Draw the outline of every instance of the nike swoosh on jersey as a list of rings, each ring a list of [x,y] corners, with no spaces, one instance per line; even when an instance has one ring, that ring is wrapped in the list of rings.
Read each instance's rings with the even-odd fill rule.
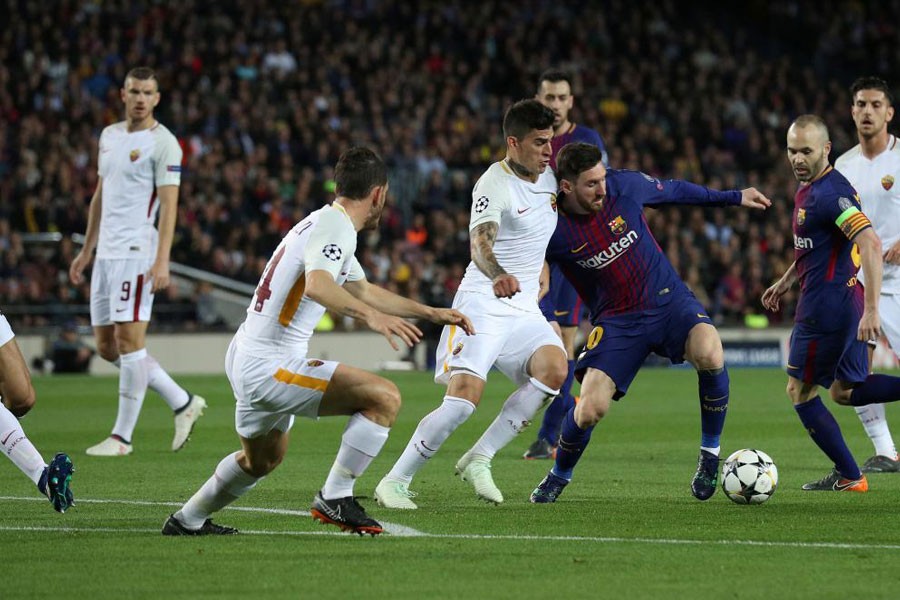
[[[788,364],[787,363],[787,368],[789,369],[793,369],[797,370],[801,369],[799,367]]]
[[[517,209],[518,214],[522,214],[530,210],[532,208],[530,207],[526,207],[528,208],[521,209]]]
[[[563,316],[568,315],[570,311],[560,311],[554,310],[554,316]]]
[[[584,249],[584,248],[588,246],[588,243],[585,243],[577,248],[573,249],[570,250],[571,253],[577,253]]]
[[[697,317],[702,318],[708,319],[710,318],[706,315],[699,313],[697,313]]]

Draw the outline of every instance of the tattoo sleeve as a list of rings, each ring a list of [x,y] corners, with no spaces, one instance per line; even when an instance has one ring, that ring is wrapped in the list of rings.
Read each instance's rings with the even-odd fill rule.
[[[470,244],[471,248],[472,260],[476,265],[487,277],[493,281],[496,277],[507,273],[499,264],[493,251],[493,248],[499,228],[499,224],[495,222],[486,222],[477,226],[472,230]]]

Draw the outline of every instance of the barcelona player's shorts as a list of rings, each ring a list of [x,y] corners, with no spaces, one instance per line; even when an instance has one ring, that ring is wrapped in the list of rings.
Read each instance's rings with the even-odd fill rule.
[[[576,327],[580,322],[584,309],[584,305],[574,288],[554,263],[550,267],[551,277],[550,288],[548,292],[540,301],[540,309],[547,321],[555,321],[562,327]]]
[[[583,352],[579,355],[575,369],[576,378],[581,381],[587,369],[592,368],[602,371],[612,379],[616,386],[615,400],[625,395],[631,382],[650,353],[655,353],[668,358],[675,364],[684,363],[685,344],[692,328],[701,323],[712,324],[706,310],[687,288],[680,288],[671,293],[672,297],[664,306],[647,310],[601,318],[589,335]]]
[[[816,384],[828,389],[835,380],[851,383],[863,382],[868,374],[868,351],[866,342],[857,340],[857,325],[851,324],[837,331],[825,332],[804,323],[796,323],[791,335],[789,356],[786,371],[788,375],[808,384]]]

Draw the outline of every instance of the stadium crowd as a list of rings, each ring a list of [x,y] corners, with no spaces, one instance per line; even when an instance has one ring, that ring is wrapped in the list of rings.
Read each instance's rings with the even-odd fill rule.
[[[606,140],[611,165],[721,188],[758,187],[776,202],[764,215],[717,209],[647,210],[649,223],[674,266],[720,323],[738,323],[759,312],[761,292],[794,260],[789,228],[795,183],[784,157],[785,129],[796,115],[812,111],[824,117],[831,128],[835,157],[855,143],[847,85],[860,74],[889,74],[899,58],[896,44],[898,0],[875,3],[845,2],[824,12],[813,1],[747,2],[719,12],[675,1],[578,3],[530,0],[513,3],[330,1],[266,2],[58,2],[52,11],[32,0],[2,0],[4,13],[12,17],[0,33],[0,308],[87,305],[88,288],[69,284],[66,271],[77,249],[67,234],[84,233],[88,204],[96,185],[97,142],[101,128],[122,118],[119,91],[127,69],[142,64],[158,70],[162,100],[155,114],[179,138],[185,153],[173,261],[255,284],[277,240],[295,223],[333,197],[331,166],[347,146],[365,143],[380,152],[390,165],[392,202],[379,229],[360,242],[360,258],[371,280],[430,304],[448,306],[469,257],[467,228],[473,180],[506,149],[498,123],[510,102],[534,95],[538,74],[549,66],[568,68],[575,76],[575,121],[598,129]],[[49,316],[24,312],[11,314],[15,329],[48,323]],[[65,234],[59,245],[25,244],[27,235],[44,232]],[[196,302],[173,291],[157,305],[180,305],[187,314]],[[791,316],[794,298],[787,297],[781,320]]]

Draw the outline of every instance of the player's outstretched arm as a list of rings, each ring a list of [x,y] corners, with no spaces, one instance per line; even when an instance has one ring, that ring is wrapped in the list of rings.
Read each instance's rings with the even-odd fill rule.
[[[764,292],[761,299],[763,307],[771,311],[778,311],[780,308],[780,300],[782,296],[788,292],[795,282],[796,276],[796,264],[792,263],[788,269],[778,281]]]
[[[881,327],[878,307],[881,290],[883,268],[882,261],[882,246],[880,240],[872,227],[867,227],[853,237],[852,242],[856,243],[860,252],[861,266],[865,274],[866,282],[864,289],[865,298],[864,303],[864,311],[859,323],[858,334],[858,340],[865,341],[876,339],[880,334]]]
[[[388,341],[394,350],[400,350],[393,336],[399,337],[409,348],[419,341],[423,334],[417,327],[401,318],[384,313],[356,298],[336,282],[331,274],[325,270],[317,269],[306,273],[306,286],[304,294],[330,311],[359,320],[372,330],[382,334]]]
[[[764,210],[771,206],[771,200],[755,188],[752,187],[741,190],[741,206],[760,210]]]
[[[344,289],[357,299],[383,313],[400,317],[419,318],[443,325],[458,325],[469,335],[474,335],[474,328],[470,320],[456,309],[437,308],[429,306],[399,295],[363,279],[356,281],[349,281],[344,284]]]
[[[97,187],[93,195],[89,206],[85,241],[80,252],[74,258],[69,270],[69,277],[72,283],[79,284],[84,281],[84,270],[90,265],[99,237],[99,230],[102,211],[102,187],[103,181],[101,176],[98,180]]]
[[[493,250],[499,228],[499,222],[488,221],[474,227],[470,233],[470,244],[472,259],[475,264],[492,282],[495,296],[502,298],[510,298],[522,290],[516,277],[506,272],[499,264]]]

